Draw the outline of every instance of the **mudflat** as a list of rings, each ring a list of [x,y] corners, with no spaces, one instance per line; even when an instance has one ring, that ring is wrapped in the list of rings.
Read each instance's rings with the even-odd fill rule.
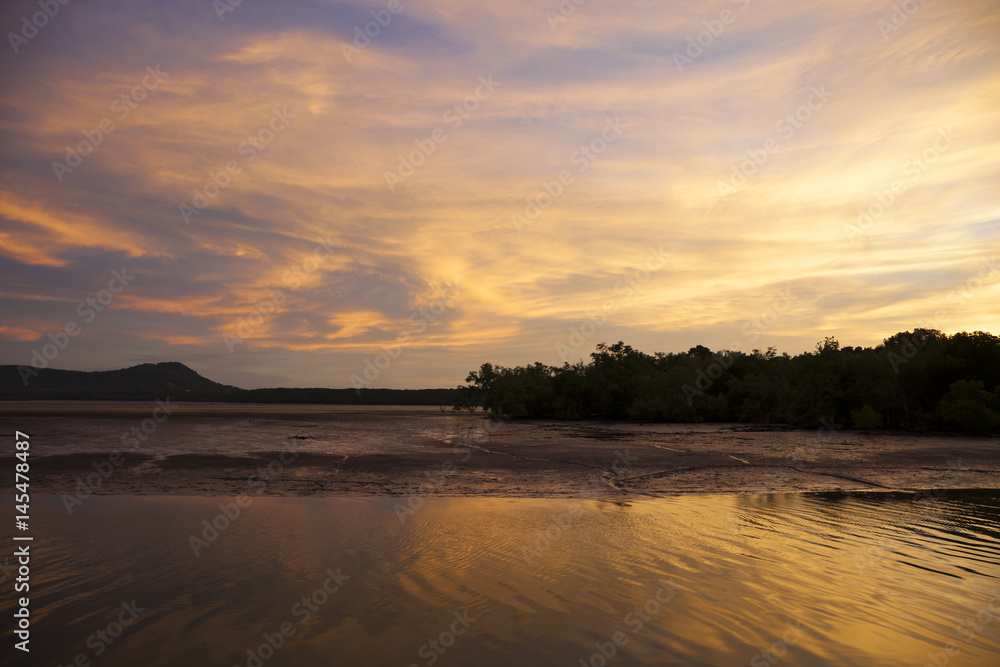
[[[1000,439],[854,431],[833,424],[817,430],[742,424],[668,424],[487,420],[483,415],[416,407],[180,403],[0,402],[0,433],[11,440],[0,459],[4,491],[14,492],[14,431],[30,434],[31,489],[33,494],[164,494],[171,495],[600,497],[618,499],[713,493],[754,493],[853,490],[888,490],[920,493],[928,499],[954,489],[1000,489]]]

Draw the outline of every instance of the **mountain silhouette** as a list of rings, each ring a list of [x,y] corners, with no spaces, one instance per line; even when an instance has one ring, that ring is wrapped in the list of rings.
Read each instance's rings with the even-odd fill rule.
[[[104,371],[78,371],[47,368],[43,369],[30,368],[30,374],[15,365],[0,365],[0,391],[9,392],[39,391],[128,392],[180,393],[195,392],[230,392],[241,391],[237,387],[221,384],[208,379],[180,362],[163,362],[159,363],[146,363],[123,369]],[[27,384],[22,377],[27,377]]]

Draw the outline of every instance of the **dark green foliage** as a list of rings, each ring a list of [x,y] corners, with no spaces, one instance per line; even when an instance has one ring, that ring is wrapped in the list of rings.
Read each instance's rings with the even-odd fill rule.
[[[494,416],[616,419],[676,422],[721,421],[784,423],[815,429],[824,423],[851,423],[856,428],[943,429],[977,433],[1000,432],[1000,338],[983,332],[946,335],[932,329],[898,333],[874,348],[842,347],[832,336],[817,344],[815,351],[791,357],[770,348],[765,352],[713,351],[699,345],[683,353],[642,353],[621,342],[598,345],[589,362],[550,368],[540,364],[511,368],[486,365],[469,374],[462,396],[463,405],[481,405]]]
[[[883,416],[874,410],[871,406],[866,404],[859,410],[851,410],[851,419],[854,428],[865,429],[874,429],[881,428],[884,422]]]
[[[1000,430],[1000,387],[992,393],[985,391],[983,381],[971,381],[959,380],[952,384],[948,392],[941,400],[937,408],[937,416],[948,426],[978,433],[988,433]]]

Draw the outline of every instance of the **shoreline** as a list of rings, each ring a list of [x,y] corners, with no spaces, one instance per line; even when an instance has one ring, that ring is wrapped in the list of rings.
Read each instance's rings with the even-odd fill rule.
[[[804,497],[854,497],[882,499],[907,500],[916,503],[947,499],[953,494],[1000,493],[1000,488],[964,487],[940,489],[938,494],[931,490],[909,491],[902,490],[856,489],[812,491],[779,491],[757,492],[699,491],[659,495],[581,496],[553,496],[482,494],[429,495],[420,497],[423,501],[482,500],[524,501],[557,501],[569,503],[592,502],[627,506],[634,503],[651,503],[689,498],[716,499],[731,499],[746,501],[746,505],[763,507],[766,503],[761,498]],[[388,502],[406,501],[413,496],[377,494],[283,495],[264,494],[256,496],[247,496],[246,506],[262,500],[345,501],[382,500]],[[137,500],[135,499],[223,500],[236,501],[240,495],[214,495],[187,493],[95,493],[79,504],[85,507],[91,498]],[[39,493],[33,499],[54,499],[66,506],[65,493]],[[416,512],[419,507],[414,505],[410,510]]]
[[[293,419],[306,416],[319,420],[340,418],[347,415],[368,415],[374,413],[380,416],[436,417],[441,415],[478,420],[484,423],[502,423],[531,425],[552,424],[622,427],[634,426],[641,427],[653,426],[676,428],[712,426],[736,433],[764,433],[793,432],[813,434],[826,428],[795,427],[786,423],[741,422],[668,422],[644,420],[622,420],[531,418],[492,420],[483,412],[454,411],[449,407],[422,405],[359,405],[353,404],[174,401],[167,397],[166,402],[178,409],[171,417],[181,419],[198,417]],[[132,401],[48,400],[0,401],[0,419],[7,418],[13,420],[22,415],[28,417],[57,417],[80,419],[143,417],[157,407],[157,401]],[[880,437],[939,438],[971,439],[1000,439],[1000,434],[974,435],[951,431],[887,429],[857,429],[844,426],[835,433]]]
[[[244,411],[245,405],[186,404],[154,424],[150,402],[116,406],[93,402],[56,410],[14,411],[0,403],[1,430],[31,434],[31,489],[33,494],[128,495],[395,497],[451,497],[566,498],[595,496],[615,500],[691,495],[867,491],[925,492],[936,489],[1000,489],[1000,440],[989,437],[772,428],[743,424],[523,421],[492,422],[479,414],[449,412],[418,406],[258,406]],[[0,455],[0,493],[14,492],[13,446]]]

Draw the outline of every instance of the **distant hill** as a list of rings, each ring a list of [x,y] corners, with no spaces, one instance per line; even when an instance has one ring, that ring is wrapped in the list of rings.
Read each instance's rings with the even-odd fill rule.
[[[0,395],[12,394],[58,393],[63,395],[59,398],[75,398],[74,392],[82,392],[89,398],[91,394],[151,393],[156,395],[217,392],[238,392],[242,390],[237,387],[217,383],[202,376],[180,362],[144,363],[125,369],[106,371],[78,371],[54,369],[32,369],[38,375],[31,375],[26,386],[17,365],[0,365]]]
[[[30,369],[38,375],[31,375],[26,387],[17,365],[0,365],[0,400],[152,400],[169,396],[175,400],[207,402],[374,405],[453,405],[457,389],[424,389],[410,390],[366,388],[359,389],[293,388],[273,388],[249,390],[213,382],[180,362],[144,363],[125,369],[106,371],[77,371],[53,369]]]

